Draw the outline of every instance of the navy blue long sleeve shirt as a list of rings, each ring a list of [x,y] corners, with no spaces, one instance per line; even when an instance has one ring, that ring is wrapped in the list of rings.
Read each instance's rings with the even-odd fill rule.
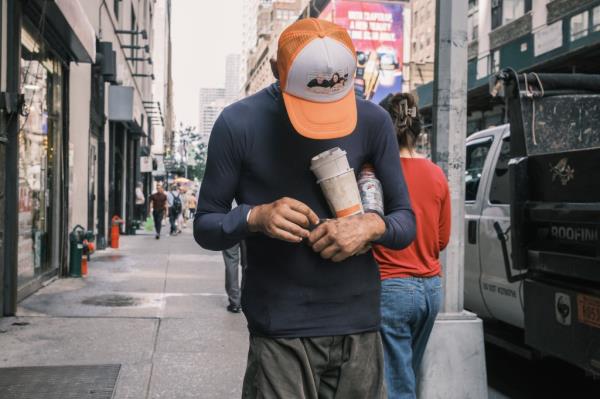
[[[333,216],[310,168],[311,157],[334,147],[339,147],[346,151],[351,166],[357,174],[365,163],[372,163],[383,186],[386,232],[375,242],[390,248],[401,249],[410,244],[415,236],[415,221],[401,168],[398,147],[391,118],[383,109],[369,101],[357,100],[358,120],[356,130],[346,137],[323,140],[308,139],[295,132],[287,116],[278,85],[274,84],[252,96],[248,97],[225,108],[214,125],[209,143],[206,169],[200,192],[194,223],[194,237],[202,247],[213,250],[223,250],[242,240],[247,242],[247,266],[242,292],[242,304],[251,334],[275,337],[299,337],[341,335],[379,330],[379,308],[380,281],[378,268],[371,253],[351,257],[338,263],[323,259],[305,243],[290,243],[270,238],[262,234],[248,232],[247,215],[253,206],[272,202],[283,197],[290,197],[305,203],[321,218],[329,218]],[[232,210],[231,205],[234,198],[240,206]]]

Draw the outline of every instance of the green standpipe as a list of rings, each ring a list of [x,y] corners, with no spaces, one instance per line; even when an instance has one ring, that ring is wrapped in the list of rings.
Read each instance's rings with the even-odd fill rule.
[[[83,252],[83,243],[85,230],[82,226],[78,225],[73,228],[73,229],[69,235],[70,248],[69,265],[69,275],[72,277],[81,277],[81,267]]]

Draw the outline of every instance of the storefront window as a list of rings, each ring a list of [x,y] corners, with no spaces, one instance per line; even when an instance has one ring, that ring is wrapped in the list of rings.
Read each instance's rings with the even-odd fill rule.
[[[21,90],[25,98],[24,111],[20,117],[19,130],[18,185],[19,189],[18,216],[19,223],[18,256],[18,282],[21,287],[49,270],[52,265],[56,266],[57,262],[51,262],[57,251],[52,248],[53,234],[58,226],[55,213],[56,206],[54,198],[58,187],[57,180],[60,175],[58,166],[60,147],[60,132],[62,124],[61,105],[62,78],[60,64],[45,53],[43,42],[27,29],[22,29]]]
[[[499,50],[495,50],[491,52],[491,66],[490,64],[492,74],[498,72],[500,69],[500,52]]]
[[[588,10],[584,12],[571,17],[570,24],[571,33],[570,36],[570,40],[573,41],[588,36],[588,25],[589,15]]]

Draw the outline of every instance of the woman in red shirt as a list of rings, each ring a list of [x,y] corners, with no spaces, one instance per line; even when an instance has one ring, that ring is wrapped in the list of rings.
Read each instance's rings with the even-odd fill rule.
[[[411,94],[396,94],[385,99],[381,104],[390,114],[395,125],[400,151],[401,163],[416,220],[416,238],[412,244],[403,250],[392,250],[379,246],[374,247],[375,258],[380,266],[382,285],[381,301],[382,323],[381,333],[384,346],[386,382],[390,399],[405,398],[416,398],[416,375],[441,302],[441,270],[438,253],[447,246],[450,232],[450,206],[449,189],[445,175],[439,167],[414,150],[421,128],[414,98]]]

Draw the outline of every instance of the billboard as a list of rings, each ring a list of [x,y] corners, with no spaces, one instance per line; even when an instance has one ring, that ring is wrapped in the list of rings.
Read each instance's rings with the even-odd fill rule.
[[[355,89],[358,96],[378,103],[388,94],[402,91],[403,76],[402,71],[404,60],[404,18],[410,16],[405,14],[407,3],[375,1],[332,0],[319,17],[335,23],[347,29],[354,44],[357,55],[357,69],[355,83]]]

